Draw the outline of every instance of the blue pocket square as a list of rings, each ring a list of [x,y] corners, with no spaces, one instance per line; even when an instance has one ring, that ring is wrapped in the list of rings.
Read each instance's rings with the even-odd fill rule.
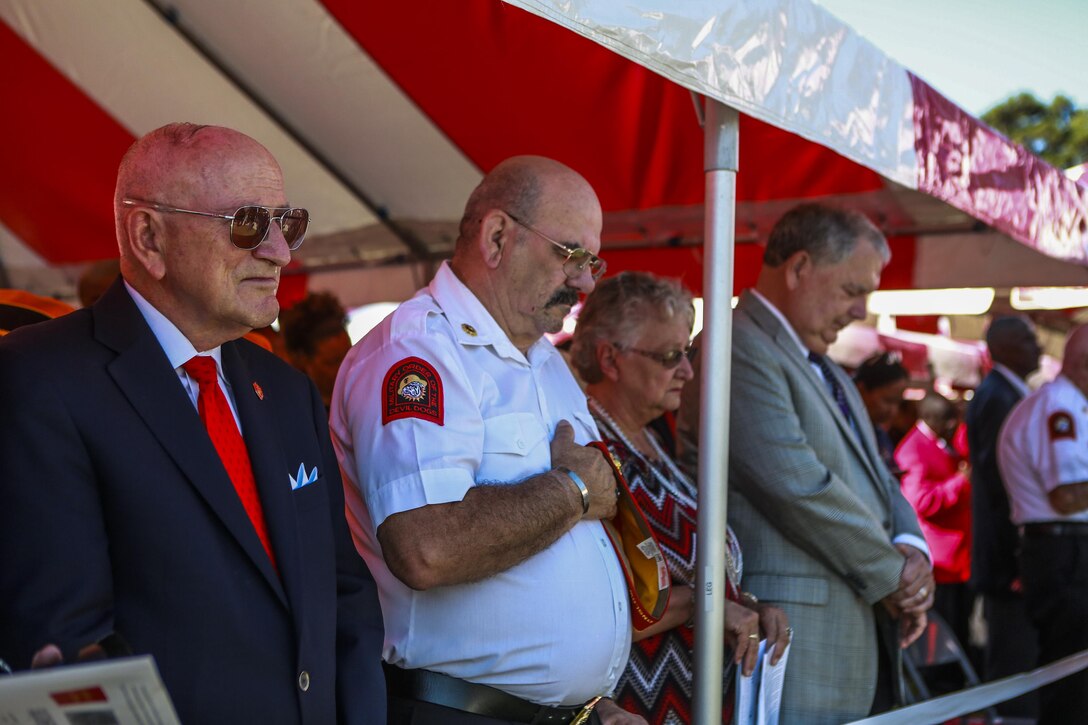
[[[289,479],[292,490],[296,490],[310,484],[315,482],[318,477],[318,470],[316,466],[307,475],[304,463],[300,463],[297,476],[289,475]]]

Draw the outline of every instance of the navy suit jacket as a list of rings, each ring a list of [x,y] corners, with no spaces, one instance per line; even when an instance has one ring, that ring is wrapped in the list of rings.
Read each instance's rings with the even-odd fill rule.
[[[310,381],[271,354],[244,340],[222,346],[222,364],[237,406],[279,570],[273,568],[192,403],[159,344],[120,281],[93,308],[16,331],[0,341],[0,656],[21,668],[44,643],[56,643],[70,662],[82,647],[116,630],[138,654],[153,654],[183,723],[385,723],[385,689],[380,664],[383,627],[373,579],[353,547],[346,525],[341,481],[320,396]],[[317,467],[318,480],[294,491],[289,482],[302,465],[307,473]]]
[[[970,460],[972,467],[972,503],[973,533],[971,577],[976,589],[987,594],[1009,594],[1012,581],[1018,576],[1016,557],[1018,533],[1010,518],[1010,506],[997,463],[998,434],[1006,417],[1021,398],[1021,393],[1000,373],[994,370],[989,373],[976,390],[967,408],[966,421]]]

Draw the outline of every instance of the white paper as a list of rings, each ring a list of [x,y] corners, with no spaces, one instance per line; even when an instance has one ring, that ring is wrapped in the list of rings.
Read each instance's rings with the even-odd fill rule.
[[[736,696],[733,723],[737,725],[778,725],[785,670],[791,645],[787,645],[781,659],[774,665],[770,664],[774,649],[768,651],[767,640],[763,639],[759,643],[756,666],[751,676],[745,677],[738,666],[736,672]]]
[[[143,656],[80,664],[26,672],[0,677],[0,725],[180,725],[174,708],[151,656]]]

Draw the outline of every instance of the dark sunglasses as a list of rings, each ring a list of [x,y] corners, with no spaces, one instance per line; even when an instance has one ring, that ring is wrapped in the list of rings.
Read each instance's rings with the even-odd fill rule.
[[[634,348],[626,348],[616,343],[616,347],[627,352],[632,352],[655,361],[667,369],[673,369],[680,365],[683,359],[689,357],[693,347],[689,344],[682,349],[675,349],[664,352],[652,351]]]
[[[240,207],[231,215],[197,211],[178,208],[139,199],[125,198],[122,202],[128,206],[144,206],[161,212],[190,214],[226,220],[230,220],[230,238],[233,245],[240,249],[249,251],[255,249],[266,240],[272,222],[277,221],[289,249],[293,251],[300,247],[304,239],[310,217],[307,209],[295,208],[272,208],[256,205],[248,205]]]

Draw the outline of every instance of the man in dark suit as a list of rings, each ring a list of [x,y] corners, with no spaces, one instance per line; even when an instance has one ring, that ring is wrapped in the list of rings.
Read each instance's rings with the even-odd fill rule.
[[[0,341],[0,406],[5,418],[0,444],[0,657],[26,668],[36,652],[58,651],[70,662],[82,649],[116,632],[139,654],[152,653],[183,723],[385,723],[385,693],[380,661],[383,628],[373,580],[353,548],[344,517],[342,487],[320,397],[311,382],[271,354],[238,337],[276,318],[278,275],[305,234],[307,212],[287,207],[281,171],[269,152],[250,138],[228,129],[173,123],[138,140],[122,160],[116,189],[115,212],[122,276],[92,308],[17,331]]]
[[[730,418],[729,520],[744,551],[744,588],[787,611],[794,633],[783,687],[781,723],[812,725],[848,722],[892,706],[901,658],[898,651],[922,634],[934,587],[927,548],[915,514],[879,455],[870,420],[855,385],[825,354],[844,326],[865,316],[867,295],[875,289],[891,253],[882,234],[862,214],[816,205],[802,205],[785,214],[772,229],[756,288],[744,292],[734,313]],[[678,430],[685,465],[694,467],[698,442],[699,394],[697,386],[685,388]],[[718,363],[696,356],[695,367]],[[898,637],[887,616],[898,619]]]
[[[1035,666],[1037,655],[1035,632],[1027,613],[1020,586],[1016,555],[1019,539],[1016,527],[1011,523],[1008,497],[998,468],[997,453],[998,434],[1009,412],[1030,391],[1024,379],[1038,367],[1041,350],[1031,322],[1020,316],[997,317],[987,330],[986,341],[994,367],[979,386],[967,407],[966,420],[972,475],[973,540],[971,569],[973,586],[982,596],[988,635],[984,659],[984,679],[991,680],[1022,672]],[[998,706],[1003,715],[1034,716],[1034,696],[1026,696]]]

